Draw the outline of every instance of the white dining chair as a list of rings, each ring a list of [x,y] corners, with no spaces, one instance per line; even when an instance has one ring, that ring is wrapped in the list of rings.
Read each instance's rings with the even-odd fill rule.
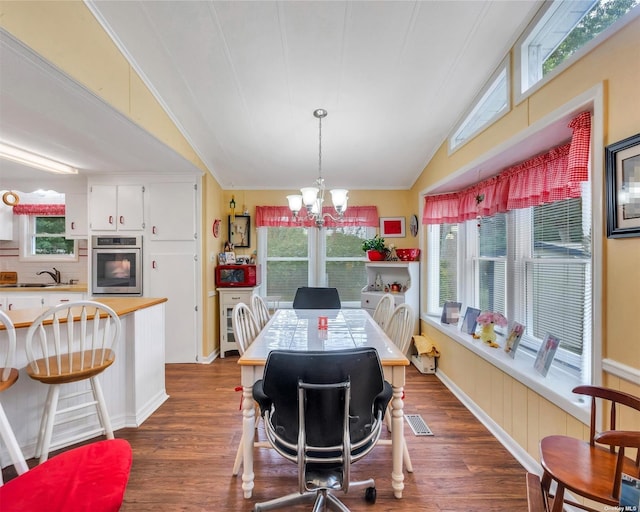
[[[412,308],[407,304],[399,304],[393,311],[390,317],[385,330],[386,334],[394,343],[399,350],[406,356],[408,352],[413,334],[415,318]],[[404,454],[403,457],[407,471],[413,472],[412,464],[405,439],[403,449]],[[385,416],[385,420],[388,430],[391,431],[392,427],[390,405]]]
[[[232,327],[235,339],[240,355],[243,355],[246,350],[260,332],[260,328],[256,319],[250,308],[247,304],[240,302],[234,306],[232,313]]]
[[[19,375],[18,369],[12,367],[15,363],[16,339],[16,335],[15,328],[11,320],[6,313],[0,310],[0,324],[4,325],[4,330],[0,330],[0,374],[0,393],[6,391],[17,382]],[[9,422],[0,400],[0,436],[9,453],[10,458],[19,476],[29,470],[17,440]],[[0,487],[3,482],[1,470],[0,472]]]
[[[255,339],[261,330],[255,317],[248,305],[241,302],[234,306],[232,313],[232,327],[235,339],[240,355],[243,355],[246,350]],[[232,473],[234,475],[238,474],[243,458],[243,441],[242,438],[238,447]],[[253,443],[258,447],[264,447],[269,446],[265,443]],[[256,405],[256,418],[260,417]],[[256,429],[258,423],[256,420]]]
[[[386,327],[395,307],[395,299],[393,295],[389,293],[385,293],[382,297],[378,303],[374,311],[373,316],[374,320],[384,331]]]
[[[34,380],[49,386],[39,432],[35,455],[40,458],[40,463],[46,461],[50,450],[53,431],[57,416],[59,425],[77,420],[85,422],[90,413],[78,414],[81,409],[90,408],[98,415],[99,427],[87,422],[87,432],[94,435],[105,435],[108,440],[114,437],[106,403],[98,376],[116,361],[114,348],[120,338],[121,322],[114,310],[101,303],[90,301],[75,301],[54,306],[45,311],[34,320],[26,333],[27,375]],[[62,439],[59,444],[68,444],[84,438],[88,433]],[[89,380],[89,389],[82,389],[77,383]],[[90,395],[85,401],[80,400],[85,395]],[[63,386],[66,392],[61,396]]]
[[[251,309],[259,328],[261,329],[267,324],[271,317],[269,310],[266,303],[262,297],[257,294],[253,294],[251,300]]]

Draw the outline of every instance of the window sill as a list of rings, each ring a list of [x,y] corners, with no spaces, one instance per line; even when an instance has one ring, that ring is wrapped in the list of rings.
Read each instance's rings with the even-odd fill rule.
[[[578,379],[552,367],[546,377],[541,376],[533,368],[535,357],[524,351],[517,351],[514,360],[501,348],[492,348],[478,340],[473,339],[470,335],[462,333],[457,326],[445,325],[430,317],[422,315],[420,319],[488,362],[560,408],[583,423],[589,425],[590,402],[584,400],[578,395],[572,394],[572,389],[580,383]],[[498,341],[504,342],[504,338],[500,337]]]

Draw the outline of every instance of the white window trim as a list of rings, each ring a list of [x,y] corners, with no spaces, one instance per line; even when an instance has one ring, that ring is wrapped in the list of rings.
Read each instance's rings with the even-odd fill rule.
[[[597,142],[604,140],[604,115],[603,84],[598,84],[551,113],[459,170],[446,177],[420,192],[420,206],[424,206],[424,196],[444,187],[447,182],[468,175],[477,176],[478,169],[501,153],[509,151],[543,132],[545,128],[566,117],[589,109],[593,111],[591,139],[595,142],[592,147],[591,167],[592,221],[592,263],[593,267],[592,300],[594,306],[592,316],[592,330],[595,341],[592,346],[591,361],[592,380],[594,385],[602,385],[601,378],[603,369],[602,348],[599,342],[603,331],[602,318],[603,290],[602,270],[603,266],[603,221],[604,201],[603,180],[603,145]],[[571,386],[575,379],[567,379],[565,384],[553,380],[549,377],[556,374],[554,370],[544,379],[533,370],[533,360],[530,365],[522,356],[522,362],[511,359],[508,355],[494,349],[482,347],[471,342],[456,327],[440,324],[439,317],[429,316],[426,310],[428,301],[421,301],[423,308],[420,317],[423,322],[437,329],[475,353],[480,357],[492,364],[584,423],[588,424],[587,414],[580,404],[572,399]],[[629,372],[607,361],[606,369],[609,373],[625,378]],[[421,295],[426,296],[428,292],[426,274],[428,266],[425,260],[425,277],[422,281]],[[562,381],[562,375],[558,373],[558,378]]]
[[[505,115],[511,110],[511,88],[510,55],[508,54],[496,69],[472,102],[470,107],[464,112],[460,119],[455,125],[448,138],[448,154],[450,155],[460,149],[484,130]],[[485,123],[469,134],[465,140],[459,143],[454,145],[454,136],[462,127],[468,123],[470,117],[472,117],[495,86],[498,78],[503,72],[505,73],[506,85],[506,106],[500,111],[495,114]]]
[[[20,234],[19,241],[20,239],[18,260],[26,262],[77,262],[79,258],[78,252],[78,241],[74,239],[74,255],[54,255],[50,254],[46,255],[37,255],[31,254],[28,245],[30,241],[30,224],[34,216],[28,215],[20,215]]]
[[[534,84],[529,86],[525,91],[522,91],[523,82],[522,78],[522,74],[529,71],[522,68],[527,61],[522,56],[522,46],[536,28],[538,24],[552,4],[546,4],[536,15],[530,24],[517,41],[513,48],[514,58],[514,75],[513,101],[516,106],[563,72],[570,66],[583,57],[624,27],[640,15],[640,5],[636,6],[624,16],[615,22],[593,39],[583,46],[567,59]]]

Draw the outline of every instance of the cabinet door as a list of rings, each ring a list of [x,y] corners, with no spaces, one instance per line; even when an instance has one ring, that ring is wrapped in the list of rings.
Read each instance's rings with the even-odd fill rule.
[[[153,297],[167,297],[165,318],[165,359],[167,363],[195,363],[199,352],[197,347],[198,333],[198,313],[196,309],[196,262],[194,253],[174,254],[151,253],[148,260],[151,265],[146,269],[148,286],[144,296]]]
[[[103,231],[112,231],[116,230],[116,219],[117,187],[114,185],[92,185],[90,189],[90,205],[89,210],[90,226],[92,230]]]
[[[88,220],[87,195],[78,193],[65,193],[65,231],[67,239],[86,238],[88,235]]]
[[[238,350],[233,331],[232,318],[233,307],[240,302],[250,305],[253,289],[231,290],[218,289],[219,294],[220,312],[220,356],[224,359],[226,351]]]
[[[119,185],[117,188],[117,231],[140,230],[144,228],[143,204],[144,194],[144,187],[140,185]]]
[[[0,200],[0,240],[13,240],[13,212],[12,207],[6,205]]]
[[[7,297],[7,305],[6,309],[11,310],[35,308],[42,308],[45,303],[44,297],[41,295],[37,296],[20,293],[16,293],[14,294],[9,294]]]
[[[72,302],[79,301],[84,299],[84,293],[68,292],[65,293],[47,293],[46,300],[46,304],[49,306],[54,306],[59,304]]]
[[[196,215],[197,193],[194,182],[182,182],[178,183],[154,183],[149,185],[148,190],[149,212],[149,227],[151,240],[175,241],[184,240],[194,240],[196,236]]]

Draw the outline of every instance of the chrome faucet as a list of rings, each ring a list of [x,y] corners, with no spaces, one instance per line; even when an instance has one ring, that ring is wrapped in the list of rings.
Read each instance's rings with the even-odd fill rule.
[[[54,266],[53,271],[54,272],[48,271],[41,271],[36,273],[36,275],[46,274],[50,275],[57,285],[61,283],[61,274],[59,270],[57,270]]]

